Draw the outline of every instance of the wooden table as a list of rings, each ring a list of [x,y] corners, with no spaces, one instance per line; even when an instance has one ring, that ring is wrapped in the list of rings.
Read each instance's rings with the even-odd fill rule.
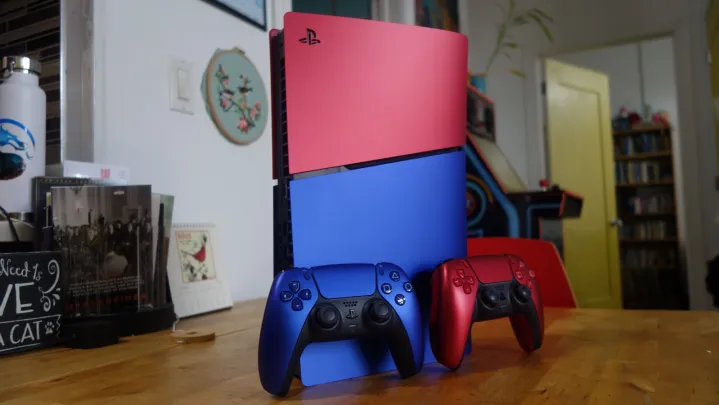
[[[474,351],[457,372],[448,372],[438,365],[428,365],[420,375],[401,381],[394,373],[306,388],[296,381],[286,401],[313,404],[467,404],[498,405],[561,404],[674,405],[719,404],[719,312],[626,311],[582,309],[576,310],[546,309],[546,340],[540,351],[528,356],[519,349],[507,320],[503,319],[474,325]],[[279,402],[261,389],[257,373],[257,345],[264,301],[236,304],[235,310],[181,322],[179,328],[210,327],[219,334],[215,342],[180,346],[170,341],[167,332],[131,338],[116,346],[87,351],[58,348],[0,359],[0,404],[43,405],[119,404],[123,405],[158,404],[188,405],[265,404]]]

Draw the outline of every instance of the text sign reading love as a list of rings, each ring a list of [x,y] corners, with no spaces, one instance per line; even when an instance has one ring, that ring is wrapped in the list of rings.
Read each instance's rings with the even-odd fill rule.
[[[63,293],[62,285],[61,252],[35,252],[33,253],[22,253],[0,254],[0,355],[54,344],[59,333]]]

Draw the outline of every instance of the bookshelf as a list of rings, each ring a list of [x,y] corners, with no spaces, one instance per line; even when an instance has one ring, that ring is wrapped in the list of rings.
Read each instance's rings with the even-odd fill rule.
[[[621,220],[619,230],[619,240],[624,306],[629,309],[688,309],[688,298],[686,280],[679,258],[679,242],[677,232],[676,198],[674,180],[672,129],[664,126],[646,125],[628,130],[615,130],[613,134],[615,161],[615,179],[618,215]]]

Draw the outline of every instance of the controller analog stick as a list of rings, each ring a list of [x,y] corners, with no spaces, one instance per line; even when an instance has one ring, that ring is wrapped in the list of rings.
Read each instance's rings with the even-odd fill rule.
[[[491,289],[488,289],[483,291],[481,297],[482,301],[488,308],[492,308],[496,307],[497,303],[499,302],[500,298],[499,294],[495,291]]]
[[[370,319],[375,323],[379,324],[383,324],[387,322],[391,317],[391,310],[388,304],[381,301],[376,302],[372,303],[368,311]]]
[[[532,294],[531,291],[526,285],[520,284],[515,289],[515,296],[519,302],[524,303],[528,302],[532,298]]]
[[[316,321],[319,326],[323,329],[331,329],[335,327],[339,322],[340,318],[340,314],[338,313],[337,309],[332,306],[323,306],[318,309],[315,315]]]

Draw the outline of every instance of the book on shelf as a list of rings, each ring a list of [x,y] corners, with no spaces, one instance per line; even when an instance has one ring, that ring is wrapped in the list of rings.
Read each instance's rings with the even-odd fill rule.
[[[634,184],[649,183],[663,181],[672,181],[671,171],[662,170],[662,166],[659,162],[645,161],[638,162],[628,161],[620,161],[615,163],[615,175],[617,184]]]
[[[677,254],[676,250],[670,249],[646,248],[631,248],[623,250],[621,257],[621,267],[643,269],[674,269],[677,265]]]
[[[639,133],[633,136],[623,137],[614,142],[616,156],[625,156],[634,154],[653,153],[664,151],[670,151],[671,147],[668,136],[657,132],[648,132],[644,133]]]
[[[642,240],[664,240],[675,237],[672,224],[665,220],[652,220],[650,221],[644,221],[625,223],[620,229],[619,234],[621,239]]]

